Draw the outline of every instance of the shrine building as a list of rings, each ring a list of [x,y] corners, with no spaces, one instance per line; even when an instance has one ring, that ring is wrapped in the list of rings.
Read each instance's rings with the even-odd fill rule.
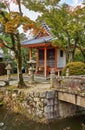
[[[34,59],[32,57],[32,49],[35,48],[37,52],[36,55],[37,53],[36,64],[36,70],[35,74],[38,75],[44,75],[45,77],[49,75],[52,69],[54,69],[54,70],[57,75],[61,75],[60,74],[63,68],[66,64],[66,54],[64,50],[59,48],[58,46],[53,46],[52,42],[53,38],[51,34],[50,35],[50,30],[48,26],[45,24],[43,24],[44,33],[42,34],[40,31],[37,35],[37,36],[30,40],[26,40],[22,41],[22,47],[27,48],[29,48],[30,52],[29,50],[29,60],[30,60]]]

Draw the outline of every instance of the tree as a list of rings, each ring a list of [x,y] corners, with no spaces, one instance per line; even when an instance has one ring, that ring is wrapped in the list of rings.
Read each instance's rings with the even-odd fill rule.
[[[84,60],[85,63],[85,54],[83,50],[84,49],[85,49],[85,26],[84,28],[85,24],[84,26],[85,22],[85,17],[84,19],[85,15],[85,7],[82,7],[82,8],[79,6],[77,6],[74,11],[73,14],[73,19],[75,24],[74,25],[72,36],[72,37],[74,41],[73,56],[74,59],[74,56],[76,48],[79,48],[83,56]],[[83,46],[83,49],[82,48]]]
[[[65,49],[67,56],[67,63],[68,61],[68,56],[71,51],[72,53],[72,58],[74,61],[74,56],[76,48],[80,45],[80,47],[82,42],[83,42],[84,45],[85,34],[84,33],[85,29],[84,25],[85,21],[84,17],[85,15],[85,7],[82,7],[78,6],[75,8],[73,8],[67,5],[68,4],[64,4],[61,6],[56,6],[56,9],[54,5],[51,9],[50,9],[43,13],[44,14],[40,17],[39,17],[38,21],[40,21],[45,20],[47,24],[51,27],[52,31],[52,32],[54,39],[58,39],[54,41],[55,44]],[[81,37],[83,34],[83,40]],[[82,39],[83,41],[81,41]]]
[[[9,49],[14,52],[15,57],[17,65],[18,77],[18,87],[21,88],[25,87],[26,86],[23,79],[22,72],[21,67],[22,69],[22,63],[21,48],[20,38],[20,34],[18,30],[18,29],[22,24],[23,26],[24,31],[31,30],[33,29],[34,33],[38,30],[38,29],[34,21],[30,20],[30,18],[23,16],[21,9],[21,5],[20,0],[16,0],[17,3],[19,8],[19,12],[11,12],[9,6],[7,5],[9,4],[5,2],[7,1],[4,1],[0,2],[0,7],[1,5],[0,12],[0,24],[2,29],[1,30],[0,44],[1,42],[3,46]],[[5,8],[8,8],[9,12],[6,11]],[[4,7],[4,10],[1,9]],[[9,40],[6,39],[8,38]]]
[[[79,30],[79,38],[77,48],[78,46],[78,48],[81,52],[83,56],[84,61],[85,63],[85,17],[84,19],[85,15],[85,3],[82,9],[82,12],[80,16],[83,16],[81,18],[82,28],[83,29]]]
[[[48,8],[55,7],[56,7],[58,3],[60,0],[28,0],[30,1],[26,0],[22,0],[22,2],[25,6],[31,10],[37,11],[43,13],[47,11],[48,10],[50,9]]]

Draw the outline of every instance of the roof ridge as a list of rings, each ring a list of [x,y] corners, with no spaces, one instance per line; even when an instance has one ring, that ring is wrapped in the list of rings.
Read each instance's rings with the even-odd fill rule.
[[[43,30],[44,28],[46,32],[50,37],[51,35],[50,30],[52,29],[44,22],[42,22],[42,26],[41,26]],[[40,31],[36,34],[35,38],[37,38],[41,32]]]

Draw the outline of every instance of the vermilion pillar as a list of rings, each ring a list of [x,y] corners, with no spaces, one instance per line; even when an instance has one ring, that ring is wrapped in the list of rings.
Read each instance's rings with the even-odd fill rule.
[[[44,75],[46,78],[47,74],[47,49],[48,48],[44,47]]]
[[[29,55],[29,60],[32,60],[32,48],[30,48]]]

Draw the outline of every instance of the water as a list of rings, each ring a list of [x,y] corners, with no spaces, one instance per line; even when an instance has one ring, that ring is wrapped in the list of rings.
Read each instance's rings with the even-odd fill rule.
[[[19,114],[12,113],[9,111],[8,111],[5,109],[0,108],[0,130],[62,130],[68,126],[72,127],[71,128],[71,130],[81,130],[81,124],[84,123],[85,125],[85,115],[74,117],[68,119],[64,119],[60,121],[57,121],[53,123],[47,124],[43,124],[37,123],[33,121],[28,120],[27,118]]]

